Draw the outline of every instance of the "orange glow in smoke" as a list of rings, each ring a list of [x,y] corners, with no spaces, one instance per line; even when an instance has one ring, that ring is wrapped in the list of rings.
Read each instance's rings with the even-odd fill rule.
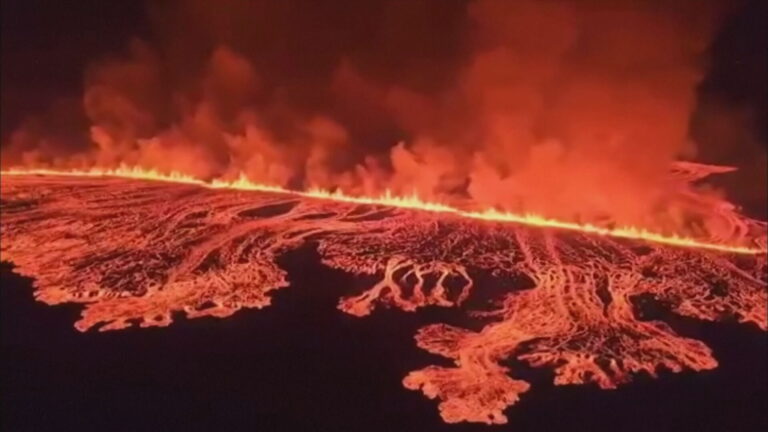
[[[395,196],[388,190],[379,196],[350,196],[341,191],[331,191],[320,189],[311,189],[307,191],[296,191],[273,185],[254,183],[241,174],[239,178],[231,181],[218,179],[210,181],[203,180],[175,171],[166,174],[156,170],[122,165],[114,169],[93,168],[86,170],[23,169],[15,168],[1,172],[2,175],[40,175],[90,177],[115,177],[189,184],[216,189],[248,190],[288,194],[312,198],[322,199],[361,204],[380,205],[434,212],[448,213],[467,218],[499,222],[517,223],[532,226],[577,231],[590,234],[647,241],[674,246],[695,248],[742,254],[765,254],[767,249],[762,248],[712,243],[678,235],[666,235],[631,226],[612,228],[601,227],[591,224],[583,224],[553,219],[534,214],[518,214],[490,209],[479,211],[470,211],[435,202],[424,201],[415,194],[410,196]]]

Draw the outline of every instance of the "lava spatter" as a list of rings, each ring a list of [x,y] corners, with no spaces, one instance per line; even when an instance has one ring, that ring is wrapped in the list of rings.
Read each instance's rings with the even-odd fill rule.
[[[268,307],[272,291],[288,287],[286,273],[276,262],[283,253],[313,241],[324,264],[357,275],[373,275],[377,281],[362,291],[350,292],[338,301],[340,311],[363,317],[384,306],[410,311],[429,306],[459,308],[484,325],[473,330],[437,323],[421,328],[415,336],[418,347],[454,362],[452,366],[426,366],[405,376],[403,386],[439,400],[440,415],[447,422],[505,423],[504,411],[531,388],[505,360],[516,359],[535,367],[553,367],[556,384],[594,384],[607,389],[629,382],[633,374],[644,371],[653,375],[661,367],[674,371],[712,369],[718,363],[705,343],[681,336],[663,321],[639,319],[633,305],[637,296],[653,296],[678,314],[711,321],[730,316],[766,330],[766,254],[676,246],[657,242],[541,226],[483,220],[455,213],[268,191],[204,187],[194,181],[160,182],[141,179],[15,175],[2,177],[2,259],[14,262],[19,272],[35,278],[36,298],[48,304],[72,302],[84,305],[77,329],[117,330],[131,325],[166,326],[172,322],[172,313],[181,312],[192,318],[206,316],[226,317],[242,308]],[[476,311],[472,298],[490,293],[495,297],[491,307]],[[496,287],[480,283],[472,276],[478,272],[493,274]],[[530,286],[517,286],[520,278],[531,281]]]

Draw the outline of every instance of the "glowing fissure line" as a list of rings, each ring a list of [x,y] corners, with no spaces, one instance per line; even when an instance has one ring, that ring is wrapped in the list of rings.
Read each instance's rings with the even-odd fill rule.
[[[243,174],[236,180],[231,181],[221,180],[206,181],[174,171],[166,174],[153,169],[145,169],[138,167],[121,166],[115,169],[94,168],[87,170],[15,169],[0,171],[1,175],[40,175],[86,177],[113,177],[181,183],[216,189],[244,190],[279,193],[359,204],[381,205],[434,212],[449,213],[467,218],[498,222],[508,222],[540,227],[576,231],[591,234],[646,241],[675,246],[706,249],[724,252],[744,254],[765,254],[766,249],[703,242],[689,237],[674,235],[665,235],[634,227],[605,228],[589,224],[582,224],[552,219],[533,214],[517,214],[490,209],[482,211],[467,211],[439,203],[424,201],[417,196],[395,196],[388,190],[380,197],[359,197],[347,195],[340,191],[332,192],[320,189],[311,189],[305,192],[286,189],[282,187],[251,182]]]

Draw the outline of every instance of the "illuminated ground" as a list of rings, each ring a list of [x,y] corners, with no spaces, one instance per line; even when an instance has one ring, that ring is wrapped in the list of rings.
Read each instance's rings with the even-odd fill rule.
[[[22,273],[37,279],[37,299],[49,303],[75,302],[85,305],[77,329],[116,330],[130,325],[161,326],[170,324],[174,312],[182,311],[190,317],[231,315],[239,309],[268,307],[272,290],[287,287],[286,272],[277,265],[278,257],[313,241],[324,264],[356,275],[368,275],[376,281],[366,289],[351,292],[339,301],[339,310],[362,317],[385,305],[410,311],[429,306],[459,308],[477,320],[479,332],[437,323],[423,327],[415,336],[417,345],[452,362],[453,366],[426,366],[405,376],[403,385],[440,400],[440,414],[446,422],[506,422],[503,411],[531,387],[505,364],[513,358],[534,366],[554,368],[556,385],[594,383],[603,388],[614,388],[641,370],[653,373],[659,368],[705,370],[718,365],[705,343],[679,336],[664,322],[644,319],[636,304],[652,297],[681,315],[707,320],[731,317],[766,330],[766,260],[763,254],[734,254],[526,225],[475,220],[458,215],[259,192],[203,188],[198,185],[111,178],[4,176],[2,180],[2,259],[12,261]]]

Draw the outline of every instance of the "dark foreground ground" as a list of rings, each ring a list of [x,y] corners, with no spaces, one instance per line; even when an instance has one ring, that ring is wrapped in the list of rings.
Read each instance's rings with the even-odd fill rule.
[[[336,301],[354,281],[350,276],[321,266],[309,247],[288,254],[281,262],[289,272],[290,287],[275,292],[272,306],[262,310],[245,310],[223,320],[209,318],[188,320],[178,316],[170,327],[79,333],[72,326],[80,311],[73,305],[51,307],[33,301],[30,280],[16,276],[6,262],[0,270],[2,309],[2,411],[0,422],[3,431],[283,431],[395,432],[534,431],[768,431],[768,387],[766,334],[751,326],[676,319],[672,324],[682,334],[700,339],[712,348],[721,367],[704,373],[663,374],[658,380],[642,377],[616,391],[602,391],[593,386],[570,386],[553,391],[549,372],[541,369],[525,371],[533,389],[508,411],[509,424],[498,427],[473,424],[446,425],[440,419],[434,402],[402,387],[400,381],[407,372],[439,359],[417,348],[412,339],[417,328],[430,322],[461,322],[460,314],[436,308],[415,314],[383,309],[362,320],[336,310]]]

